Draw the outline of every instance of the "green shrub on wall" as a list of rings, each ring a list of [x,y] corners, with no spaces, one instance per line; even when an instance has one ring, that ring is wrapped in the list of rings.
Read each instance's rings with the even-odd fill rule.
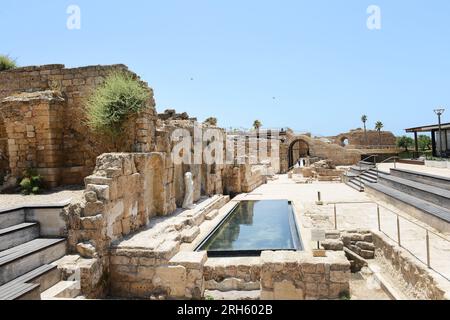
[[[109,75],[105,80],[105,82],[94,91],[87,101],[86,108],[88,124],[94,131],[114,136],[119,135],[124,121],[130,116],[137,113],[146,107],[146,103],[149,97],[149,92],[141,83],[128,74],[121,72],[116,72]]]
[[[21,179],[20,186],[22,194],[27,195],[33,194],[32,195],[40,193],[42,185],[42,177],[38,174],[36,170],[33,169],[29,169],[23,173],[23,178]]]
[[[13,69],[17,67],[15,60],[11,59],[9,56],[5,55],[0,55],[0,71],[3,71]]]

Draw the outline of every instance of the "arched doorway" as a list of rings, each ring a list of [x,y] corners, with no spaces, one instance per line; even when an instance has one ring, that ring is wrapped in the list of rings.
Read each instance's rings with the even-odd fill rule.
[[[289,168],[291,168],[297,163],[299,159],[304,158],[306,158],[310,156],[310,152],[308,143],[303,140],[299,139],[291,143],[288,150]]]
[[[348,138],[344,136],[344,138],[343,136],[340,140],[340,145],[343,147],[347,147],[349,144],[349,140]]]

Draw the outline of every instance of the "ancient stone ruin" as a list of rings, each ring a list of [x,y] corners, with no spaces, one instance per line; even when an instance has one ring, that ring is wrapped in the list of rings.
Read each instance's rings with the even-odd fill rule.
[[[219,288],[258,290],[260,299],[339,299],[348,295],[351,269],[357,269],[359,261],[353,258],[352,252],[365,258],[374,258],[374,249],[370,234],[338,234],[322,243],[322,247],[330,251],[325,259],[313,257],[310,252],[264,251],[256,262],[250,259],[236,264],[227,260],[210,261],[205,253],[194,250],[208,228],[220,223],[237,203],[231,199],[243,193],[250,193],[280,173],[295,173],[321,181],[339,180],[342,173],[336,166],[352,165],[364,158],[368,149],[386,146],[392,152],[394,141],[390,133],[368,132],[369,145],[360,130],[326,139],[313,137],[309,134],[296,134],[291,129],[268,132],[257,131],[235,133],[204,123],[187,114],[168,109],[161,113],[157,112],[152,89],[124,65],[66,68],[62,65],[47,65],[38,67],[28,67],[0,72],[0,190],[8,192],[26,169],[37,169],[48,189],[73,185],[83,186],[81,199],[75,199],[50,220],[51,230],[46,236],[61,237],[67,244],[67,250],[56,264],[66,280],[79,274],[80,289],[78,293],[88,298],[111,296],[127,298],[176,299],[203,299],[206,291]],[[145,109],[126,118],[120,137],[115,139],[92,131],[86,123],[85,102],[93,91],[102,84],[110,73],[116,71],[124,72],[144,85],[149,94]],[[178,158],[202,161],[177,162]]]

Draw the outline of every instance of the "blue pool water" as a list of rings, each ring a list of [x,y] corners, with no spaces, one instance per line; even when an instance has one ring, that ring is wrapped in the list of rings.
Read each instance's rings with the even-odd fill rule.
[[[265,200],[261,201],[241,201],[213,231],[196,250],[201,251],[207,251],[209,256],[257,255],[266,250],[302,250],[300,238],[295,221],[293,210],[290,202],[286,200]]]

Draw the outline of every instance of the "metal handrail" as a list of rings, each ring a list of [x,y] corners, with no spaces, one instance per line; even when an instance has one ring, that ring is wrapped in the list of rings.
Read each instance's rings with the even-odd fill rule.
[[[357,201],[353,202],[349,201],[347,202],[326,202],[327,205],[334,205],[334,219],[335,229],[337,230],[338,226],[337,221],[337,205],[342,204],[373,204],[377,205],[377,213],[378,231],[384,234],[392,240],[397,241],[399,246],[407,251],[415,257],[421,262],[427,265],[428,268],[433,270],[450,282],[450,279],[431,266],[430,241],[429,235],[431,234],[449,243],[450,243],[450,240],[443,236],[438,234],[433,231],[398,213],[389,208],[378,203],[373,201]],[[425,241],[426,239],[426,251],[427,261],[425,262],[423,261],[407,248],[401,245],[401,240],[400,218],[401,218],[418,227],[426,232]],[[380,208],[382,208],[393,214],[397,217],[397,240],[392,239],[387,233],[382,230],[381,225]]]
[[[385,161],[383,161],[378,164],[382,164],[387,162],[393,159],[394,161],[394,168],[396,168],[397,161],[395,161],[401,159],[401,158],[397,156],[393,156],[389,158],[384,160]]]
[[[367,157],[360,161],[359,162],[359,169],[360,173],[356,175],[353,179],[358,179],[359,183],[359,185],[362,189],[363,185],[361,176],[366,173],[370,171],[372,168],[367,169],[363,171],[362,168],[362,162],[363,162],[369,159],[374,158],[374,163],[376,168],[376,161],[378,157],[378,155],[371,155]]]

